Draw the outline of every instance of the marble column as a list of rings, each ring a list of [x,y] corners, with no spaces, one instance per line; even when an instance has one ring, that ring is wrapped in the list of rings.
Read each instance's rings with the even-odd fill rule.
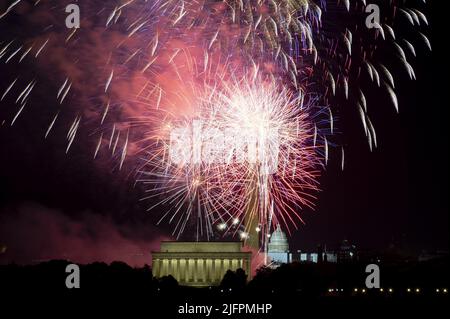
[[[217,270],[216,263],[217,259],[213,258],[215,259],[212,259],[211,268],[211,276],[212,282],[216,282],[217,278]]]
[[[206,266],[206,271],[205,269],[206,277],[206,281],[210,282],[211,280],[212,261],[212,260],[208,258],[205,260]]]
[[[224,269],[225,267],[225,260],[222,258],[218,259],[216,259],[216,274],[215,281],[217,281],[220,283],[221,279],[222,281],[223,276],[225,273]]]
[[[224,259],[224,268],[223,272],[224,274],[231,268],[230,265],[230,260],[228,259]]]
[[[198,260],[196,257],[194,260],[194,268],[193,266],[194,274],[194,281],[195,283],[198,282],[198,276],[199,278],[198,274],[199,276],[198,271]]]
[[[175,279],[179,282],[180,281],[179,264],[179,259],[177,258],[175,259],[174,260],[173,275]]]
[[[155,277],[159,277],[159,273],[160,269],[159,265],[160,261],[159,259],[155,259],[153,262],[152,276],[153,275]]]
[[[161,276],[161,277],[163,276],[167,276],[168,274],[168,268],[169,260],[167,259],[163,259],[163,270]]]
[[[208,265],[207,260],[209,259],[204,259],[203,262],[203,274],[204,282],[207,282],[208,280]]]
[[[191,282],[192,282],[194,276],[193,275],[193,263],[194,263],[193,259],[189,258],[191,259],[188,259],[188,268],[187,266],[188,272],[188,281]]]
[[[178,277],[180,281],[180,283],[183,279],[182,264],[182,258],[180,259],[178,259],[177,268],[178,266],[177,271]]]
[[[180,280],[184,282],[185,280],[185,260],[186,259],[182,258],[180,260],[180,270],[179,268],[180,276]]]
[[[200,258],[201,259],[197,259],[197,271],[198,277],[197,282],[203,282],[203,274],[204,276],[203,267],[203,262],[204,260]]]
[[[185,260],[185,280],[187,284],[190,280],[190,260],[191,259],[187,258]]]

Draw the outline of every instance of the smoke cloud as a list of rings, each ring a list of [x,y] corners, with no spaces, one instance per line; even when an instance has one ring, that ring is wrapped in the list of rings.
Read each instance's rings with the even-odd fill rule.
[[[129,225],[124,226],[116,224],[108,217],[90,213],[86,211],[77,214],[76,218],[69,217],[57,210],[45,207],[35,203],[25,203],[15,207],[3,208],[0,217],[0,242],[3,247],[3,251],[0,255],[0,264],[6,264],[10,263],[27,264],[37,263],[53,259],[65,259],[82,264],[98,261],[109,263],[116,260],[124,261],[131,266],[142,266],[146,264],[151,264],[151,250],[159,250],[159,242],[164,239],[150,230],[146,231],[147,235],[143,234],[142,229],[135,229]]]

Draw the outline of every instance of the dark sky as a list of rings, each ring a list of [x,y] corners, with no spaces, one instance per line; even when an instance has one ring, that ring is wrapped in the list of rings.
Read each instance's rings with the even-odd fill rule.
[[[409,81],[404,73],[397,75],[396,82],[401,114],[396,114],[390,102],[377,91],[369,92],[368,107],[377,131],[379,148],[370,153],[357,113],[342,102],[339,122],[346,151],[345,172],[340,171],[340,162],[337,151],[331,151],[331,163],[321,179],[321,190],[315,212],[306,211],[302,214],[306,222],[291,238],[291,246],[295,249],[314,249],[319,242],[335,248],[344,237],[363,248],[382,249],[393,243],[414,251],[448,249],[449,236],[448,227],[448,155],[447,118],[449,79],[445,75],[448,62],[446,37],[438,33],[439,27],[432,11],[430,37],[434,52],[418,49],[418,58],[412,62],[418,81]],[[93,164],[91,152],[86,152],[83,143],[75,143],[67,156],[65,153],[66,141],[57,135],[67,134],[60,123],[55,128],[56,135],[43,139],[50,115],[47,92],[37,92],[31,105],[12,128],[7,120],[0,128],[0,242],[8,246],[7,253],[0,257],[0,263],[14,259],[24,263],[42,259],[68,257],[85,261],[123,259],[130,263],[141,264],[147,260],[149,250],[156,249],[159,239],[169,237],[169,227],[156,227],[154,217],[145,211],[147,205],[139,201],[141,191],[134,187],[133,176],[119,172],[107,161]],[[4,103],[0,105],[0,122],[11,117],[12,112]],[[0,75],[1,88],[10,84]],[[83,130],[80,139],[89,134],[89,130]],[[12,73],[12,66],[0,69]],[[50,83],[49,90],[56,91]]]
[[[400,114],[396,116],[388,101],[375,94],[369,102],[368,108],[373,110],[374,124],[377,130],[379,148],[370,154],[361,126],[353,124],[358,122],[357,115],[344,112],[341,123],[347,131],[345,135],[346,153],[346,167],[344,172],[340,172],[338,159],[329,168],[323,179],[322,192],[316,212],[306,216],[307,224],[294,237],[295,245],[301,249],[305,246],[313,248],[319,241],[333,246],[344,237],[365,248],[382,248],[392,243],[412,251],[448,249],[449,238],[448,131],[448,92],[450,85],[448,74],[448,36],[444,18],[439,16],[445,12],[440,8],[433,6],[428,14],[431,27],[430,37],[433,47],[433,53],[423,51],[418,53],[418,59],[413,63],[418,80],[411,82],[405,75],[398,74],[397,84],[400,107]]]

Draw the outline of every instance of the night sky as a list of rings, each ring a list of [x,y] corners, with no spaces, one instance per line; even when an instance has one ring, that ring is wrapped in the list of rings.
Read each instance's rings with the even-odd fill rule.
[[[430,38],[433,44],[433,53],[420,52],[414,64],[418,80],[410,81],[401,71],[397,80],[400,111],[399,116],[382,97],[373,95],[369,103],[369,109],[376,110],[374,124],[377,130],[379,147],[371,154],[363,135],[359,133],[363,130],[355,114],[347,113],[341,118],[345,129],[346,159],[346,167],[344,172],[340,172],[338,159],[328,170],[323,179],[322,189],[317,210],[306,218],[307,224],[294,236],[295,246],[301,249],[305,246],[313,249],[318,241],[333,246],[343,238],[347,238],[361,248],[374,249],[383,249],[392,244],[407,252],[435,251],[440,249],[447,250],[449,241],[448,203],[448,125],[447,116],[449,79],[446,75],[448,68],[447,48],[448,35],[445,35],[445,18],[440,16],[444,11],[433,4],[428,14],[431,27]]]
[[[397,72],[396,84],[400,110],[399,116],[385,96],[376,91],[368,93],[368,107],[377,131],[379,148],[370,152],[358,114],[341,100],[338,121],[346,151],[345,171],[341,172],[339,150],[330,151],[330,164],[321,178],[321,190],[315,211],[305,210],[302,214],[306,222],[290,239],[291,249],[313,250],[320,242],[334,249],[344,237],[363,249],[385,249],[391,244],[411,252],[447,250],[449,241],[448,222],[448,155],[447,118],[449,80],[444,74],[446,67],[447,38],[437,33],[440,29],[434,13],[430,11],[428,15],[432,31],[428,33],[434,52],[428,52],[425,48],[418,49],[418,58],[412,61],[418,80],[409,81],[405,72]],[[171,227],[166,225],[154,226],[159,214],[146,213],[147,204],[139,201],[143,191],[135,186],[133,174],[118,171],[116,167],[106,160],[94,162],[83,141],[91,132],[87,129],[80,132],[80,136],[66,156],[66,143],[63,137],[70,119],[57,124],[53,133],[47,140],[43,138],[52,113],[47,111],[55,101],[43,90],[35,93],[32,104],[11,128],[9,121],[13,113],[6,102],[0,103],[0,132],[0,243],[7,246],[6,253],[0,256],[0,264],[12,261],[28,263],[55,258],[69,258],[83,262],[123,260],[131,264],[149,263],[150,250],[158,248],[160,239],[169,238]],[[45,73],[40,75],[39,81],[48,81],[49,91],[53,93],[58,86]],[[0,89],[11,83],[0,73]],[[0,72],[14,72],[15,65],[0,68]],[[21,68],[33,67],[25,64]]]

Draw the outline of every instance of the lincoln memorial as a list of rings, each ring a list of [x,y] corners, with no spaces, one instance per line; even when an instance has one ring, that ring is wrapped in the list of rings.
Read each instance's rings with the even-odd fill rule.
[[[251,275],[251,252],[242,252],[243,242],[186,242],[162,241],[160,252],[152,252],[152,266],[153,276],[159,278],[164,276],[171,275],[182,285],[191,286],[205,286],[218,285],[222,279],[227,270],[234,270],[241,268],[245,271],[249,280]]]

